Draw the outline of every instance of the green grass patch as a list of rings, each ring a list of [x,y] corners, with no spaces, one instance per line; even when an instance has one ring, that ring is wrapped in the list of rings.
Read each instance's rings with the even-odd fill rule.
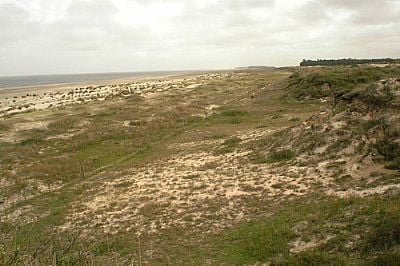
[[[295,156],[295,152],[291,150],[285,149],[286,150],[275,151],[277,152],[272,152],[269,156],[267,160],[267,162],[272,163],[287,161],[293,159]]]
[[[378,197],[340,199],[328,198],[319,200],[315,199],[310,201],[294,201],[275,210],[275,214],[267,218],[254,221],[240,225],[236,228],[228,230],[221,239],[220,245],[224,244],[223,253],[219,255],[219,261],[224,265],[248,265],[256,263],[269,263],[275,265],[364,265],[379,261],[391,263],[382,265],[397,265],[392,263],[399,257],[400,239],[400,204],[398,196],[384,198]],[[312,248],[307,249],[298,253],[290,253],[290,248],[294,240],[299,238],[306,242],[313,238],[323,239],[330,234],[331,239]]]
[[[263,262],[279,254],[283,255],[288,253],[288,244],[295,236],[291,228],[293,221],[289,218],[281,216],[275,216],[277,217],[263,221],[256,221],[245,224],[232,230],[225,236],[224,240],[227,245],[224,249],[224,259],[231,265],[243,265],[253,263],[259,261]]]
[[[249,119],[250,113],[246,111],[238,110],[224,110],[219,113],[215,113],[211,115],[208,117],[208,121],[212,123],[213,124],[230,124],[234,125],[243,123],[244,122]]]
[[[44,140],[40,138],[26,138],[28,139],[21,140],[18,144],[22,146],[36,145],[40,145],[44,143]]]

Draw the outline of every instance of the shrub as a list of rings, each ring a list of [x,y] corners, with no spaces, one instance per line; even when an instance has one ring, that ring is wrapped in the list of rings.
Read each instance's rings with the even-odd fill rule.
[[[383,140],[378,142],[375,146],[379,154],[383,156],[386,161],[393,161],[398,159],[399,157],[400,159],[400,144],[397,143],[387,139],[385,139]]]
[[[393,100],[393,95],[389,92],[391,91],[386,91],[383,93],[379,93],[376,87],[375,86],[371,86],[364,90],[360,93],[358,98],[371,109],[378,109],[382,108],[387,105],[387,104]]]

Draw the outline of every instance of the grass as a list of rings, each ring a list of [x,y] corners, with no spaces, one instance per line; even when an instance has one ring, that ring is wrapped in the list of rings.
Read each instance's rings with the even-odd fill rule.
[[[263,164],[268,162],[268,161],[264,154],[263,154],[259,152],[253,152],[250,156],[249,158],[252,163],[259,164]]]
[[[215,155],[220,155],[234,152],[241,141],[241,139],[237,137],[233,137],[233,138],[226,139],[223,143],[222,147],[221,147],[214,152]]]
[[[59,119],[48,124],[48,129],[53,131],[56,132],[64,132],[70,130],[68,129],[73,129],[76,125],[78,123],[79,119],[75,117],[64,117],[66,118]]]
[[[0,239],[0,264],[5,264],[12,253],[20,263],[40,249],[35,264],[50,264],[69,265],[89,263],[96,264],[203,265],[249,265],[260,263],[280,265],[389,265],[398,262],[400,203],[396,193],[373,197],[340,199],[313,193],[302,197],[270,198],[261,185],[266,181],[260,179],[257,187],[239,184],[247,192],[253,192],[248,196],[232,197],[227,205],[223,189],[221,196],[214,199],[196,198],[204,190],[210,191],[233,187],[224,183],[220,173],[227,170],[233,179],[238,175],[247,175],[245,164],[249,163],[279,163],[268,167],[273,171],[277,165],[282,167],[302,153],[312,152],[315,148],[325,144],[316,127],[294,142],[294,149],[285,149],[291,131],[279,128],[297,126],[320,110],[326,110],[325,104],[313,99],[326,96],[318,89],[328,81],[336,92],[347,92],[385,75],[387,70],[377,70],[336,68],[332,71],[322,69],[299,72],[286,81],[287,74],[272,72],[250,72],[245,76],[235,75],[210,81],[189,92],[183,90],[152,99],[113,97],[101,103],[88,103],[70,108],[10,116],[0,124],[0,130],[11,133],[14,124],[27,117],[34,120],[50,122],[47,129],[12,132],[24,138],[16,143],[0,142],[0,175],[6,180],[18,180],[7,187],[6,197],[18,196],[22,191],[30,191],[34,182],[62,186],[56,190],[35,191],[27,200],[21,199],[5,212],[5,217],[26,208],[40,217],[28,224],[23,219],[29,219],[29,211],[13,222],[0,223],[0,229],[4,237]],[[158,176],[158,159],[203,152],[229,157],[238,149],[251,152],[249,158],[239,158],[239,164],[243,164],[243,173],[221,167],[221,161],[206,162],[196,169],[205,171],[200,175],[188,173],[178,176],[171,175],[171,182],[183,181],[189,191],[180,197],[171,192],[166,192],[168,200],[186,202],[171,214],[176,224],[158,228],[153,232],[143,231],[144,226],[166,219],[170,201],[158,202],[152,192],[159,188],[155,185],[140,199],[141,208],[129,210],[140,218],[119,223],[113,234],[105,233],[101,224],[85,228],[96,220],[95,215],[108,216],[105,210],[85,214],[85,203],[102,196],[103,190],[96,195],[96,188],[109,182],[114,195],[136,189],[135,170],[144,167],[155,171],[154,176]],[[329,165],[337,174],[336,185],[341,188],[361,187],[366,188],[398,182],[398,175],[377,174],[369,179],[358,180],[339,171],[340,166]],[[397,138],[396,132],[390,130],[390,143],[379,143],[379,153],[396,169],[397,148],[392,140]],[[360,135],[382,125],[380,120],[372,120],[343,133],[341,137]],[[63,232],[56,229],[66,224],[71,211],[82,212],[81,231],[72,227]],[[295,254],[290,251],[295,240],[320,243],[314,247]],[[236,135],[278,129],[276,132],[244,142]],[[225,103],[206,118],[201,117],[207,105]],[[272,186],[279,190],[297,188],[282,181]],[[192,143],[204,141],[199,147],[177,148],[175,144]],[[118,211],[125,207],[112,200],[108,211]],[[286,89],[297,98],[286,97],[282,88],[288,81],[293,86]],[[236,220],[229,215],[230,209],[243,213],[243,217]],[[349,143],[331,143],[333,152]],[[349,105],[337,105],[336,113],[344,112]],[[75,133],[67,138],[51,138],[67,132]],[[380,105],[379,99],[367,97],[375,105]],[[263,166],[256,166],[257,174],[262,174]],[[130,177],[129,181],[118,180],[126,174]],[[310,95],[311,101],[300,101]],[[193,213],[186,213],[189,208],[194,208]],[[131,121],[127,127],[125,121]]]
[[[0,122],[0,132],[5,131],[6,131],[10,128],[9,127],[6,123],[2,122]]]
[[[295,156],[295,152],[291,150],[285,149],[283,150],[282,150],[274,152],[271,153],[267,161],[267,162],[271,163],[282,162],[290,160],[294,158]]]
[[[208,117],[208,121],[212,123],[213,124],[230,124],[235,125],[240,124],[247,121],[249,118],[250,113],[246,111],[236,110],[223,110],[219,113],[215,113],[211,115]]]
[[[256,221],[244,224],[228,232],[225,237],[224,242],[229,243],[224,250],[224,259],[232,265],[243,265],[255,262],[263,262],[279,254],[284,255],[288,255],[289,248],[288,244],[295,236],[290,226],[292,222],[286,217],[279,216],[263,221]]]
[[[387,198],[374,197],[365,199],[359,198],[339,199],[321,199],[317,202],[310,202],[302,203],[294,201],[278,209],[273,216],[243,224],[225,233],[222,239],[226,246],[220,258],[223,265],[239,265],[270,262],[274,265],[316,265],[327,264],[332,265],[365,264],[369,264],[378,260],[391,262],[386,265],[393,265],[400,256],[397,250],[400,246],[399,229],[400,224],[399,207],[396,203],[400,203],[398,197]],[[295,254],[288,252],[295,238],[323,238],[328,235],[334,236],[328,241],[312,249],[307,249]],[[353,245],[346,247],[346,241],[351,241],[353,235],[358,235],[362,237],[355,241]],[[300,231],[295,227],[300,224],[306,224]],[[357,216],[348,216],[352,212]],[[380,255],[375,255],[378,250]],[[381,217],[386,217],[382,221]]]
[[[244,111],[238,110],[225,110],[223,111],[222,111],[220,115],[224,117],[243,117],[247,115],[249,113]]]
[[[230,147],[234,146],[233,147],[238,145],[241,141],[241,139],[237,137],[233,137],[233,138],[228,139],[224,141],[223,145],[228,146],[232,146]]]
[[[201,176],[198,174],[190,174],[192,175],[188,175],[181,177],[184,179],[190,180],[199,178]]]
[[[44,142],[44,140],[40,138],[29,138],[25,139],[19,142],[18,144],[22,146],[36,145],[43,144]]]
[[[128,234],[113,236],[108,236],[106,240],[93,242],[87,239],[87,249],[95,261],[97,256],[102,257],[116,253],[120,256],[126,256],[132,253],[134,261],[138,259],[138,245],[141,240],[142,259],[154,263],[164,255],[179,254],[175,259],[177,264],[194,265],[200,262],[211,261],[215,264],[222,265],[244,265],[269,262],[273,265],[310,265],[331,264],[335,265],[362,264],[371,264],[379,262],[388,262],[384,265],[394,265],[399,257],[398,248],[400,244],[399,238],[400,204],[397,196],[340,199],[328,198],[321,198],[315,196],[284,203],[272,207],[273,215],[242,223],[230,229],[199,239],[191,244],[186,242],[191,231],[163,232],[163,237],[157,240],[153,237],[144,235],[140,238]],[[331,236],[330,240],[311,249],[307,249],[298,253],[291,253],[290,249],[296,239],[300,238],[307,243],[311,239],[324,239],[327,235]],[[160,208],[158,204],[148,203],[140,211],[143,215],[152,216],[159,212]],[[159,254],[150,261],[149,252],[152,240],[160,245]],[[67,257],[72,260],[77,259],[77,250],[72,250]],[[175,244],[180,241],[183,246]],[[361,236],[354,240],[353,236]]]
[[[366,66],[360,66],[358,67],[342,67],[320,68],[312,68],[306,71],[297,71],[289,77],[288,84],[289,93],[298,99],[313,98],[321,98],[334,95],[341,95],[349,92],[361,85],[364,85],[391,76],[400,74],[400,68],[396,67],[379,68]]]
[[[280,163],[285,162],[291,160],[296,157],[295,156],[295,152],[291,150],[287,149],[276,151],[271,152],[268,156],[265,155],[261,152],[255,151],[251,153],[249,158],[252,162],[256,164],[273,163]]]

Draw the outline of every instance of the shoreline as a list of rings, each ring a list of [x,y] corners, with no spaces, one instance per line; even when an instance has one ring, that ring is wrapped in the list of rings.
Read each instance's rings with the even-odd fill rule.
[[[162,79],[166,80],[194,76],[212,72],[214,71],[201,70],[197,71],[183,71],[171,72],[163,74],[156,74],[158,73],[138,75],[119,79],[99,80],[86,81],[82,82],[61,83],[55,84],[35,85],[15,87],[8,87],[0,88],[0,98],[16,96],[20,96],[27,93],[42,93],[46,92],[49,93],[53,92],[69,90],[83,87],[109,85],[126,84],[134,82],[147,82],[155,80]]]
[[[41,110],[49,108],[65,107],[72,104],[99,101],[103,101],[111,97],[126,97],[133,94],[145,96],[159,93],[164,91],[185,88],[194,88],[199,85],[199,81],[221,77],[227,70],[222,71],[195,71],[174,73],[170,73],[162,75],[149,75],[135,76],[130,78],[96,81],[90,81],[82,83],[56,84],[8,89],[0,90],[0,117],[4,118],[9,115],[36,110]]]

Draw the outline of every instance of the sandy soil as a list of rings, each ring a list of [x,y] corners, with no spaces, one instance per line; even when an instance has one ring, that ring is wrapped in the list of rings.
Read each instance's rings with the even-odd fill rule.
[[[126,79],[80,83],[66,84],[57,84],[41,86],[18,88],[4,89],[0,89],[0,117],[12,114],[55,107],[59,107],[72,104],[98,100],[101,101],[109,97],[123,94],[128,95],[134,93],[149,97],[154,94],[173,88],[184,88],[192,89],[197,87],[199,78],[203,80],[219,77],[221,76],[217,74],[205,74],[205,72],[182,72],[171,75],[149,76],[138,76]]]

